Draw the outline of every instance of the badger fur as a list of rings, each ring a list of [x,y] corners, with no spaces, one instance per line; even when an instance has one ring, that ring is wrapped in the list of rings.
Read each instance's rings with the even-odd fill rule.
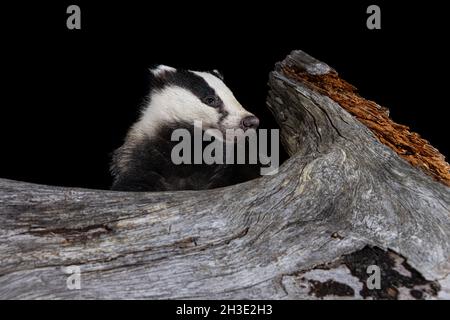
[[[258,176],[255,166],[220,164],[173,164],[171,160],[171,150],[178,142],[170,140],[173,130],[183,128],[192,132],[194,121],[201,121],[203,129],[216,129],[225,134],[226,129],[256,129],[260,121],[253,114],[244,109],[234,96],[230,89],[224,84],[222,76],[216,71],[204,72],[177,69],[162,65],[150,70],[151,82],[150,91],[139,119],[130,129],[123,145],[114,152],[111,169],[114,179],[112,189],[126,191],[196,190],[216,188],[241,182]]]

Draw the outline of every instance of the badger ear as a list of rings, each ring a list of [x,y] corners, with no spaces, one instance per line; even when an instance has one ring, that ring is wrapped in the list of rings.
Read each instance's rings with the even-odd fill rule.
[[[176,69],[172,67],[165,65],[158,65],[150,69],[151,73],[156,77],[164,77],[167,73],[176,72]]]
[[[224,80],[224,76],[223,75],[219,70],[215,69],[211,70],[210,73],[214,75],[219,78],[219,79]]]

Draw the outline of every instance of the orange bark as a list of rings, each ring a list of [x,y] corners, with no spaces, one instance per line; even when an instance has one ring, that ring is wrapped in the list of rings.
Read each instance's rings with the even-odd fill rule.
[[[391,148],[399,155],[413,165],[419,167],[425,172],[450,187],[450,165],[445,161],[445,157],[425,139],[421,138],[419,134],[410,131],[408,126],[395,123],[389,116],[389,109],[380,106],[374,102],[363,98],[357,93],[357,89],[347,82],[341,79],[335,71],[322,75],[312,75],[306,72],[289,67],[285,67],[283,71],[285,75],[298,81],[304,83],[312,89],[328,96],[361,122],[370,129],[381,142]]]

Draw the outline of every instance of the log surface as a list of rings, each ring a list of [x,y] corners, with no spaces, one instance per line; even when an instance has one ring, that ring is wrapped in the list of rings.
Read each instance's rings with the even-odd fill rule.
[[[364,124],[309,80],[285,72],[293,69],[315,77],[336,72],[330,67],[300,51],[294,51],[276,67],[269,80],[270,89],[267,104],[280,126],[282,143],[291,157],[281,166],[278,174],[223,188],[205,191],[130,193],[53,187],[0,179],[0,299],[340,299],[393,299],[450,298],[450,188],[403,158]],[[81,290],[67,288],[67,266],[79,266],[81,273]],[[369,264],[381,268],[381,289],[369,289],[367,284]]]

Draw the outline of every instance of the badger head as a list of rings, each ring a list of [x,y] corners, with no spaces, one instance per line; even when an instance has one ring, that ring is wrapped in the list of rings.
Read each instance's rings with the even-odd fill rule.
[[[201,121],[203,130],[217,129],[225,138],[227,129],[243,129],[239,132],[257,128],[259,124],[258,118],[243,108],[234,96],[230,89],[224,84],[222,76],[216,70],[208,72],[202,72],[176,69],[168,66],[161,65],[151,70],[152,78],[152,89],[138,125],[139,129],[149,135],[155,134],[161,124],[181,122],[191,124]]]

